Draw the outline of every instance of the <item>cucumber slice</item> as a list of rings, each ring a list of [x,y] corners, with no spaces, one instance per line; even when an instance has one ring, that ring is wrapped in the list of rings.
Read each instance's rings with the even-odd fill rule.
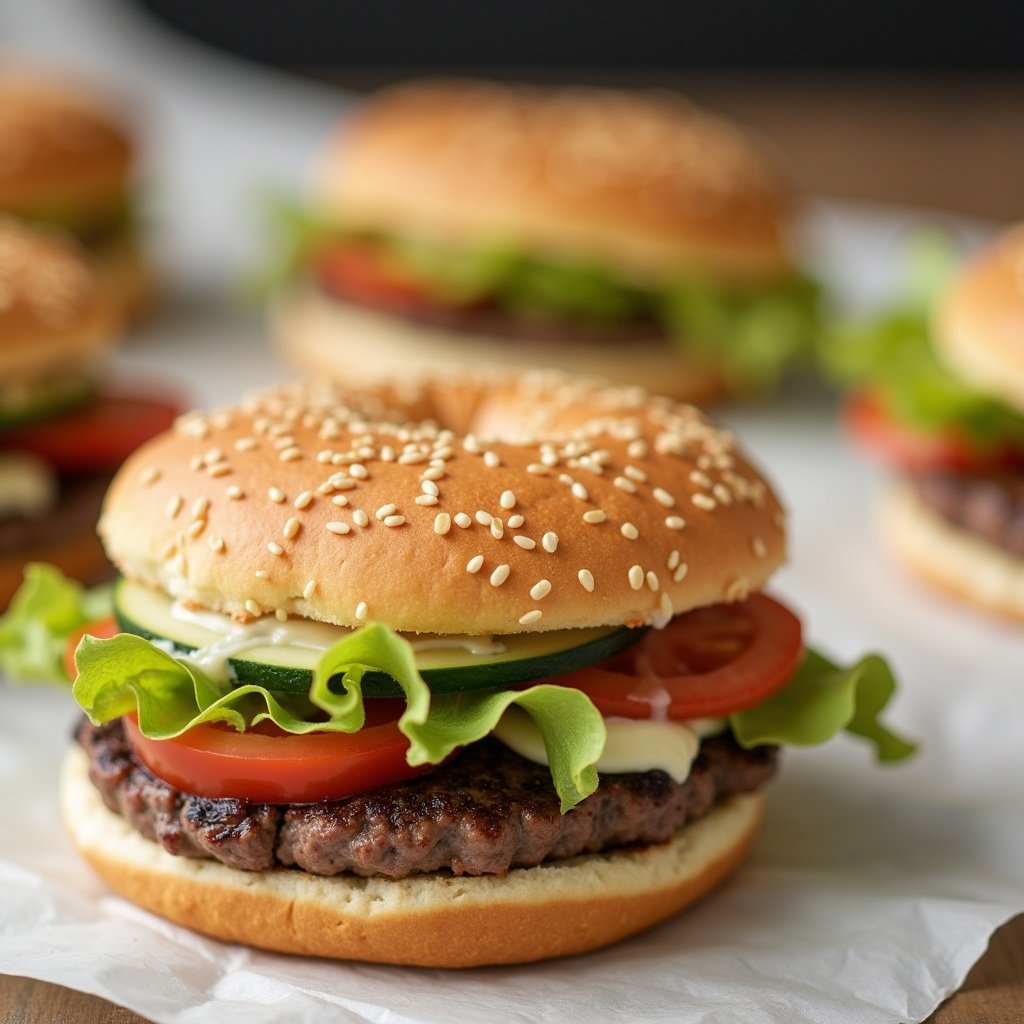
[[[137,583],[121,579],[115,587],[115,614],[121,629],[147,639],[171,643],[178,653],[190,653],[219,642],[229,649],[226,658],[231,677],[239,683],[251,683],[282,692],[309,693],[313,671],[324,649],[347,633],[347,628],[295,619],[287,623],[261,622],[253,633],[236,644],[225,640],[226,630],[217,628],[223,617],[201,615],[189,622],[172,614],[172,601],[165,595]],[[451,647],[436,647],[437,637],[410,636],[413,643],[428,642],[433,646],[416,651],[416,664],[432,691],[440,693],[474,689],[497,689],[544,678],[555,677],[607,659],[639,640],[646,630],[617,627],[602,627],[509,635],[492,638],[503,650],[472,650],[461,643],[476,640],[486,649],[488,638],[453,638]],[[380,672],[365,675],[362,688],[368,697],[401,696],[401,689],[390,677]]]

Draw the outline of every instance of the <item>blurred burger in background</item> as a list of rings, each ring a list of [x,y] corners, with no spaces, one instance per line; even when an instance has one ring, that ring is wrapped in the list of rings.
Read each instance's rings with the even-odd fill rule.
[[[106,99],[86,83],[9,63],[0,65],[0,211],[34,225],[63,231],[91,253],[108,282],[116,313],[133,320],[153,301],[153,277],[137,236],[137,215],[133,173],[135,161],[134,141]]]
[[[464,81],[426,81],[389,88],[366,101],[327,144],[308,210],[290,211],[280,277],[286,282],[273,307],[273,329],[288,358],[308,370],[373,381],[395,374],[418,375],[466,364],[529,364],[587,373],[696,401],[765,389],[810,340],[816,317],[816,287],[794,268],[787,240],[795,210],[794,194],[769,152],[738,128],[669,93],[537,88]]]
[[[103,388],[102,359],[116,339],[120,315],[110,281],[83,249],[62,234],[37,229],[8,218],[0,218],[0,610],[20,584],[24,565],[31,561],[50,561],[70,575],[88,582],[103,576],[107,564],[94,532],[102,498],[113,472],[138,444],[169,427],[177,408],[163,401],[118,396]]]
[[[846,421],[854,437],[898,472],[882,508],[881,522],[887,542],[917,572],[949,592],[994,611],[1024,619],[1024,228],[1023,224],[1005,232],[954,274],[947,244],[923,238],[911,293],[904,302],[871,322],[834,331],[824,355],[836,376],[853,387],[846,405]]]

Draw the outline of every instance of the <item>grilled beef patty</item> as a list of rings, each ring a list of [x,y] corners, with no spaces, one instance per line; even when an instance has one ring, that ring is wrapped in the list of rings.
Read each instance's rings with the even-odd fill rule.
[[[941,472],[922,474],[914,477],[913,484],[918,498],[930,509],[951,524],[1017,557],[1024,557],[1024,471],[1006,471],[987,475],[976,475]]]
[[[76,737],[89,756],[91,778],[109,808],[125,817],[140,833],[176,855],[216,859],[234,868],[257,871],[287,864],[321,876],[343,872],[401,878],[413,873],[448,870],[457,875],[499,874],[513,868],[629,845],[667,841],[683,824],[706,815],[719,799],[760,788],[776,771],[776,748],[741,749],[729,735],[705,740],[688,779],[679,785],[661,770],[603,776],[599,790],[567,814],[562,816],[547,767],[529,762],[494,740],[479,742],[431,774],[341,800],[299,805],[272,805],[237,799],[210,799],[182,793],[154,776],[136,757],[118,720],[96,728],[83,720]]]

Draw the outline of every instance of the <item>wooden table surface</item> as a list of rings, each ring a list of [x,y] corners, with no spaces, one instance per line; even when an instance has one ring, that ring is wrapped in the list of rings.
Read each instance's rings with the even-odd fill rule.
[[[805,188],[814,193],[858,199],[930,206],[1006,220],[1024,217],[1024,77],[948,79],[836,75],[810,77],[792,74],[754,81],[748,76],[663,76],[663,80],[682,87],[700,101],[761,130],[785,153]],[[1024,1020],[1024,916],[997,931],[989,950],[970,974],[963,988],[932,1016],[929,1024],[1018,1024]],[[100,1024],[136,1024],[143,1018],[96,998],[27,979],[0,977],[0,1024]]]

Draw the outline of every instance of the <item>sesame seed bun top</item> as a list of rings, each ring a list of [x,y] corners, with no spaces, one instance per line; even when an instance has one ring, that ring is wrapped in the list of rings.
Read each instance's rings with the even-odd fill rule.
[[[467,81],[425,81],[387,89],[370,98],[328,143],[319,171],[317,197],[328,214],[352,225],[416,235],[451,244],[510,244],[556,258],[600,261],[642,281],[688,270],[723,278],[762,282],[778,277],[788,266],[784,237],[793,197],[766,148],[732,124],[703,112],[673,93],[509,86]]]
[[[38,382],[55,373],[63,375],[91,365],[106,352],[115,339],[117,313],[104,278],[84,252],[64,236],[37,230],[5,217],[0,217],[0,387]]]
[[[73,212],[105,208],[121,201],[128,186],[133,157],[133,143],[101,97],[86,84],[11,65],[0,65],[0,210],[26,216],[66,215]]]
[[[1019,225],[1002,234],[967,265],[942,298],[936,310],[934,335],[936,347],[949,366],[978,388],[1002,399],[1024,413],[1024,225]]]
[[[339,385],[308,383],[279,387],[212,413],[189,413],[168,433],[144,446],[125,464],[109,491],[99,529],[108,553],[122,572],[195,605],[229,613],[242,621],[274,611],[351,626],[376,619],[404,631],[483,634],[654,622],[690,608],[742,598],[762,585],[784,557],[784,523],[778,499],[726,433],[713,427],[697,409],[629,390],[537,371],[513,377],[456,376],[407,389],[348,392]]]

